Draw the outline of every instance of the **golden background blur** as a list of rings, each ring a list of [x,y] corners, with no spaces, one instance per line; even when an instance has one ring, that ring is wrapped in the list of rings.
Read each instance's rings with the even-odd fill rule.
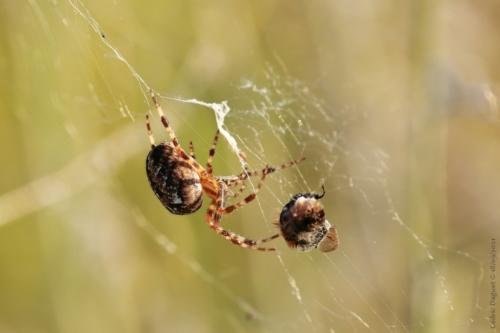
[[[499,236],[500,168],[500,132],[496,100],[500,79],[500,4],[495,1],[272,1],[169,1],[5,1],[0,1],[0,148],[0,333],[15,332],[491,332],[489,317],[491,239]],[[207,201],[199,212],[186,216],[171,216],[157,200],[146,182],[144,161],[150,148],[143,119],[149,111],[154,119],[153,130],[157,143],[167,138],[144,86],[113,50],[118,50],[137,74],[162,96],[159,100],[185,150],[192,139],[199,162],[204,164],[216,127],[213,112],[202,106],[174,101],[168,96],[216,103],[227,100],[232,110],[225,125],[248,155],[248,162],[252,170],[306,156],[306,162],[268,178],[256,201],[221,220],[225,227],[253,239],[271,235],[273,216],[296,192],[319,190],[323,180],[328,194],[322,199],[328,218],[339,230],[340,248],[330,254],[290,252],[281,238],[272,243],[280,253],[258,253],[236,247],[207,228],[204,218]],[[281,133],[280,119],[245,111],[255,93],[241,89],[244,79],[275,92],[265,105],[288,111],[292,132]],[[236,174],[241,166],[222,138],[213,164],[217,175]],[[303,98],[295,104],[282,105],[279,97],[289,93]],[[315,132],[309,137],[305,131],[293,132],[302,120]],[[332,133],[342,133],[338,143],[331,141]]]

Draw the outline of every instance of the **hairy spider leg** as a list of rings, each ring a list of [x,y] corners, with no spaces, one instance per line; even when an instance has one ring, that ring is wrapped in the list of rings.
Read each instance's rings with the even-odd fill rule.
[[[235,198],[237,197],[246,189],[247,179],[239,180],[236,182],[228,182],[225,178],[213,177],[219,180],[217,181],[223,181],[226,186],[231,197],[231,198]],[[241,185],[239,189],[235,192],[233,192],[233,188],[239,185],[241,182]]]
[[[227,214],[224,212],[224,207],[225,199],[223,196],[228,193],[229,186],[222,181],[218,182],[218,193],[217,198],[213,199],[207,210],[206,216],[206,220],[208,224],[211,228],[215,228],[219,227],[220,220],[212,219],[214,216],[214,212],[222,214]],[[251,194],[241,201],[235,204],[228,207],[228,208],[232,208],[231,211],[244,205],[249,202],[253,200],[259,191],[265,179],[266,175],[264,172],[257,186]]]
[[[232,195],[233,198],[235,198],[239,196],[245,189],[246,187],[247,179],[242,179],[244,180],[239,180],[239,181],[232,184],[231,183],[227,186],[231,189],[236,186],[240,183],[241,183],[241,185],[237,192],[234,192]]]
[[[193,142],[191,141],[189,145],[190,152],[190,156],[194,159],[196,160],[194,151]]]
[[[216,231],[217,233],[233,243],[234,244],[246,248],[254,250],[265,251],[275,251],[275,248],[263,248],[258,246],[262,244],[270,241],[274,239],[279,237],[279,234],[274,235],[266,238],[255,241],[244,237],[230,231],[220,228],[220,220],[222,215],[219,211],[219,207],[221,207],[223,203],[224,184],[219,182],[219,195],[216,199],[212,201],[207,212],[207,221],[210,227]],[[212,215],[215,211],[213,218],[213,223],[212,221]],[[248,202],[254,198],[252,197]],[[261,186],[263,184],[258,184]]]
[[[256,171],[249,171],[246,167],[243,172],[235,176],[223,176],[218,178],[222,180],[231,188],[237,186],[240,182],[254,176],[262,176],[264,169]],[[299,158],[299,159],[289,162],[277,167],[268,167],[268,171],[265,173],[269,174],[289,167],[302,162],[306,158]]]
[[[209,155],[207,162],[207,173],[212,174],[213,174],[212,165],[212,161],[215,154],[215,149],[218,139],[219,134],[219,130],[217,130],[214,139]],[[237,192],[231,194],[232,198],[235,198],[239,196],[244,190],[246,186],[246,179],[241,180],[239,179],[235,182],[230,183],[224,180],[222,180],[230,189],[235,186],[236,186],[240,183],[242,183],[241,187],[239,188]],[[194,147],[192,142],[190,142],[190,155],[193,159],[197,159],[195,157],[194,151]],[[216,178],[218,177],[213,177]]]
[[[180,146],[178,140],[170,126],[168,121],[164,114],[160,105],[155,97],[154,93],[152,89],[149,89],[150,95],[157,110],[161,119],[162,123],[169,135],[176,150],[179,155],[191,165],[196,168],[199,173],[204,175],[206,172],[201,165],[183,150]]]
[[[249,177],[246,176],[249,168],[245,167],[243,172],[235,176],[223,177],[219,177],[222,179],[223,179],[226,184],[231,188],[232,188],[239,185],[241,183],[246,182],[246,181]]]
[[[259,176],[263,174],[264,170],[256,171],[248,171],[245,167],[245,169],[242,173],[238,175],[225,180],[226,185],[230,188],[237,186],[240,182],[245,181],[239,191],[233,194],[233,198],[237,197],[242,192],[243,192],[246,186],[246,179],[250,176]],[[218,140],[220,132],[218,128],[214,137],[212,146],[210,150],[208,159],[207,160],[206,170],[209,175],[213,175],[212,161],[215,154],[215,150]],[[278,167],[268,167],[267,174],[275,172],[294,165],[303,161],[306,158],[301,158],[296,160],[286,163]]]
[[[230,177],[226,180],[226,184],[231,188],[235,186],[240,182],[245,179],[251,176],[258,176],[262,175],[265,169],[257,171],[249,171],[245,168],[243,172],[236,176]],[[220,132],[218,128],[214,137],[212,147],[211,147],[207,161],[206,169],[208,174],[213,175],[212,162],[213,158],[215,154],[215,150],[218,140]],[[305,158],[303,157],[298,159],[281,165],[277,167],[270,167],[266,166],[267,170],[267,174],[273,173],[273,172],[281,170],[302,162]],[[244,152],[240,151],[240,154],[244,154]],[[246,154],[245,157],[246,162]]]
[[[263,184],[265,179],[267,175],[268,166],[266,164],[266,166],[263,170],[262,176],[258,184],[255,188],[250,195],[249,195],[244,199],[230,206],[225,208],[221,206],[217,206],[217,213],[224,214],[228,214],[242,206],[254,200]]]
[[[244,171],[230,180],[232,182],[236,182],[236,181],[245,179],[249,177],[256,176],[260,176],[265,170],[265,169],[254,171],[248,171],[246,168],[245,171]],[[265,173],[270,174],[276,172],[294,165],[299,163],[305,160],[305,158],[303,157],[296,160],[289,162],[283,164],[277,167],[268,167],[268,169]]]
[[[155,147],[154,138],[151,129],[149,121],[149,117],[150,116],[146,115],[146,125],[148,133],[151,146],[151,148],[153,148]]]
[[[213,168],[212,163],[215,153],[216,145],[217,145],[220,132],[218,128],[215,134],[211,148],[209,152],[209,156],[208,156],[206,168],[207,172],[209,175],[213,175]],[[229,189],[230,189],[235,186],[241,182],[242,182],[242,186],[240,188],[237,193],[233,193],[230,195],[234,198],[238,197],[244,190],[246,186],[246,179],[244,180],[240,180],[236,183],[232,184],[224,179],[215,176],[213,177],[219,181],[223,181],[227,187]]]
[[[241,194],[244,190],[246,186],[246,182],[249,177],[254,176],[258,176],[262,175],[265,169],[257,171],[249,171],[246,167],[245,170],[241,173],[239,175],[225,178],[226,177],[220,177],[225,179],[223,180],[230,189],[234,187],[238,186],[238,184],[242,183],[240,189],[231,196],[235,198]],[[277,167],[268,167],[266,174],[272,173],[294,165],[303,161],[306,158],[301,158],[290,162],[289,162]],[[323,195],[318,198],[323,198],[324,192]]]
[[[207,161],[207,166],[206,164],[207,169],[207,173],[211,175],[213,174],[212,163],[213,158],[215,154],[215,151],[216,145],[218,141],[219,134],[220,132],[218,128],[214,137],[212,146],[211,147]]]

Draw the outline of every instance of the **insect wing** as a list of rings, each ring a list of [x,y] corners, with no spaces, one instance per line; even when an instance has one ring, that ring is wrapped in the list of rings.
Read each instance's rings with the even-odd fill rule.
[[[339,244],[338,235],[335,226],[331,226],[328,232],[318,245],[318,249],[322,252],[329,252],[333,251],[337,249]]]

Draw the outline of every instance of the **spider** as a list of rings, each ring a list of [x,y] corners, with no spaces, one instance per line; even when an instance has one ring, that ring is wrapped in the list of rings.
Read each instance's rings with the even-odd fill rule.
[[[324,185],[322,185],[323,194],[319,195],[314,193],[298,193],[285,205],[278,219],[274,224],[279,227],[281,233],[290,248],[307,252],[318,247],[321,252],[329,252],[337,249],[339,242],[336,229],[325,218],[324,208],[318,200],[322,198],[325,194]]]
[[[156,146],[155,144],[149,121],[149,116],[146,116],[146,125],[151,145],[151,149],[146,160],[146,171],[150,186],[155,194],[168,211],[174,214],[181,215],[194,213],[201,207],[204,193],[211,199],[206,215],[206,221],[209,227],[233,243],[244,248],[263,251],[274,251],[275,248],[260,247],[261,244],[268,242],[280,236],[279,234],[254,241],[220,227],[221,216],[230,213],[255,199],[267,175],[273,172],[287,168],[303,161],[306,158],[300,158],[277,167],[271,167],[267,165],[261,171],[251,171],[245,170],[237,175],[220,177],[213,175],[212,163],[219,134],[219,130],[217,130],[211,147],[205,169],[196,161],[192,141],[189,145],[189,155],[180,147],[179,143],[152,90],[150,90],[150,95],[166,130],[172,142],[165,141]],[[236,203],[226,207],[227,199],[238,197],[245,190],[247,179],[251,176],[261,176],[260,181],[250,195]],[[240,187],[236,192],[231,190],[239,185]],[[242,151],[239,156],[246,156]]]

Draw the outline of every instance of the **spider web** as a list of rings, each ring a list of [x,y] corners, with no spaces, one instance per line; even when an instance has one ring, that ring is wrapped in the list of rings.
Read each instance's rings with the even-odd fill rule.
[[[297,9],[298,4],[274,4],[274,9],[245,4],[167,4],[161,15],[152,15],[152,3],[136,9],[132,3],[79,1],[43,3],[33,0],[17,7],[5,5],[11,54],[22,54],[21,60],[12,61],[12,75],[5,85],[11,109],[4,132],[20,153],[4,148],[13,160],[6,165],[0,199],[1,275],[0,332],[20,331],[303,332],[497,332],[491,321],[493,292],[492,239],[497,238],[499,214],[494,210],[500,182],[497,170],[500,164],[496,98],[475,60],[458,56],[456,68],[445,61],[428,66],[408,65],[403,57],[385,52],[358,35],[395,45],[380,36],[388,29],[375,20],[376,14],[387,14],[383,8],[369,8],[359,12],[349,5],[307,6],[308,20]],[[279,249],[275,254],[240,249],[205,227],[206,202],[197,214],[176,217],[164,210],[147,185],[143,163],[149,147],[144,118],[150,112],[156,142],[168,139],[147,92],[150,86],[156,94],[184,150],[193,141],[198,162],[204,164],[217,127],[222,133],[213,163],[216,175],[238,174],[244,166],[258,171],[267,164],[275,166],[305,156],[305,162],[268,176],[256,200],[222,219],[223,227],[255,240],[277,232],[272,223],[281,209],[295,193],[327,190],[323,202],[328,220],[338,228],[340,247],[332,253],[295,253],[279,238],[271,243]],[[213,41],[198,40],[194,47],[186,44],[193,34],[240,39],[246,50],[254,50],[251,24],[259,25],[273,46],[271,53],[255,55],[264,61],[246,60],[244,69],[232,58],[245,57],[238,48],[218,49]],[[455,19],[469,19],[467,28],[496,40],[495,24],[487,20],[488,9],[473,11],[464,3],[458,7]],[[285,27],[310,31],[317,39],[306,48],[282,45],[277,37]],[[293,67],[293,56],[307,58],[317,56],[318,66]],[[386,56],[359,57],[361,45]],[[275,13],[276,25],[259,22],[263,14]],[[469,43],[448,46],[463,55]],[[258,177],[250,182],[248,191],[258,183]],[[339,26],[325,24],[335,17]],[[294,19],[290,27],[280,20]],[[453,26],[450,17],[441,20]],[[252,19],[244,15],[252,8]],[[224,66],[235,70],[230,76]],[[450,13],[445,6],[439,12]]]

